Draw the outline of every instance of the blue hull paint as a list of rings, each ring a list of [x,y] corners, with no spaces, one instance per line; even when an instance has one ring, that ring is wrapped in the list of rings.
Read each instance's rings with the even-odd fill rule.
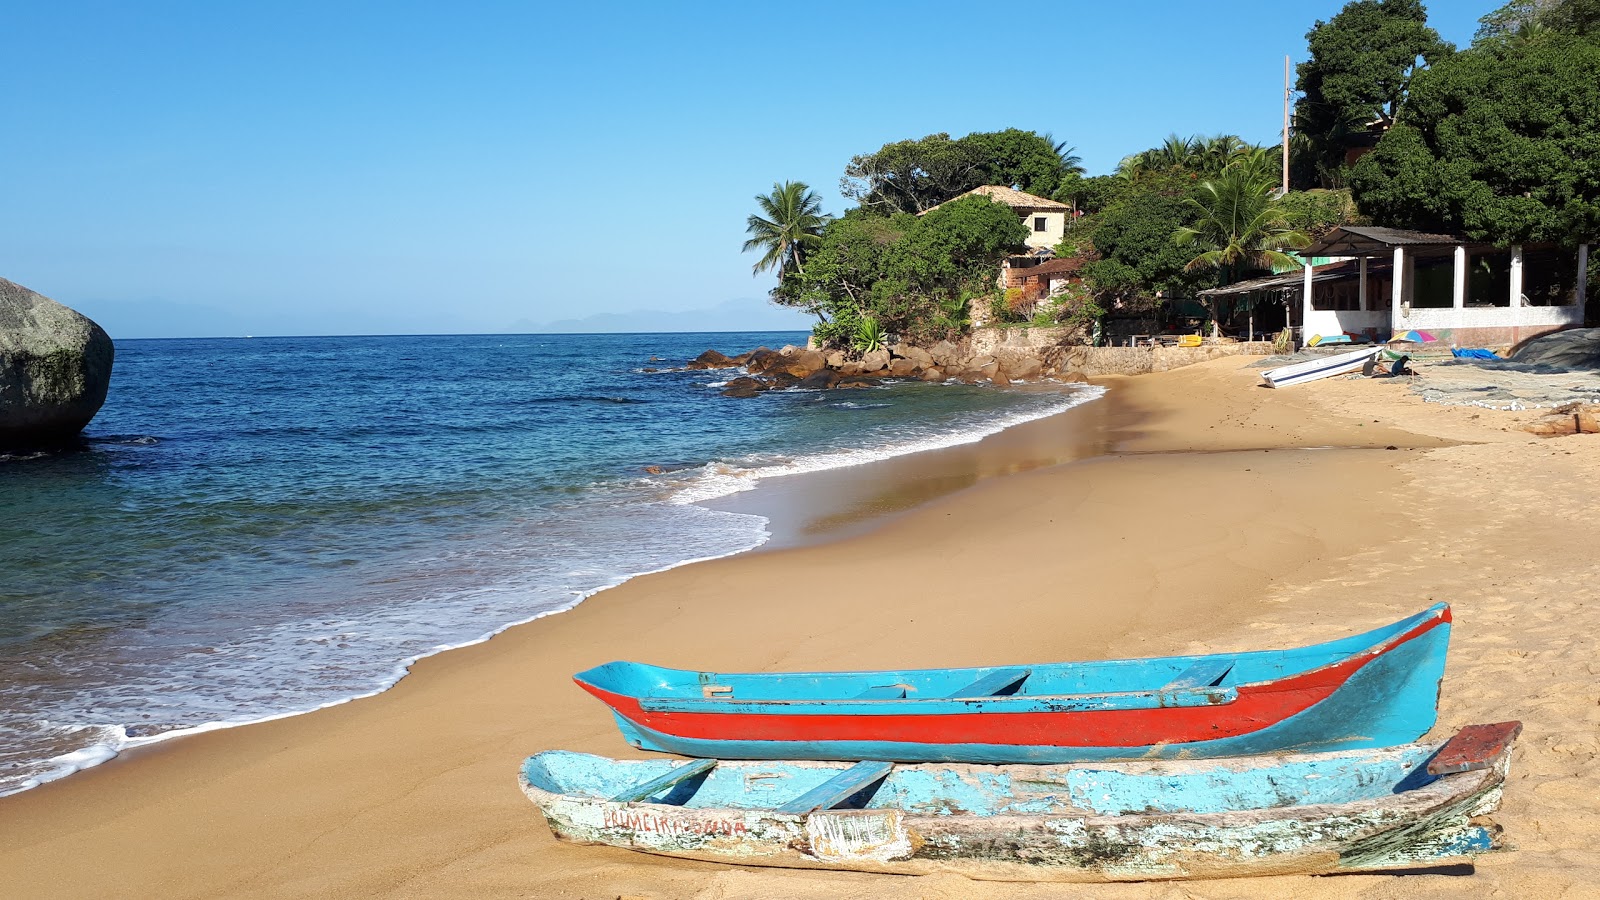
[[[1127,747],[1101,747],[860,741],[769,741],[692,739],[652,730],[613,713],[626,741],[637,748],[697,757],[739,759],[891,760],[901,762],[963,762],[993,764],[1046,764],[1145,758],[1156,759],[1234,757],[1286,751],[1336,750],[1394,746],[1416,740],[1435,725],[1440,685],[1446,662],[1451,625],[1445,623],[1373,660],[1359,670],[1329,697],[1300,713],[1249,734],[1215,740]]]

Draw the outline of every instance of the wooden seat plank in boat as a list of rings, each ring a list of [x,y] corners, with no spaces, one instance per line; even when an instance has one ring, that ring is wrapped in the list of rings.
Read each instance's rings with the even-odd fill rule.
[[[638,802],[689,779],[711,771],[719,761],[712,759],[702,759],[687,763],[645,783],[632,787],[613,796],[611,801],[621,803]]]
[[[1504,722],[1464,727],[1446,742],[1427,764],[1428,774],[1439,776],[1482,769],[1494,765],[1520,733],[1522,726],[1520,722]]]
[[[948,695],[946,699],[963,699],[988,697],[997,695],[1008,688],[1018,684],[1031,675],[1031,669],[1004,669],[995,671]]]
[[[797,798],[777,808],[778,813],[792,815],[807,815],[819,809],[828,809],[856,794],[870,785],[886,777],[894,767],[890,762],[863,761],[842,772]]]
[[[1216,686],[1232,669],[1235,662],[1232,658],[1203,658],[1179,673],[1175,679],[1161,688],[1163,692],[1187,690]]]

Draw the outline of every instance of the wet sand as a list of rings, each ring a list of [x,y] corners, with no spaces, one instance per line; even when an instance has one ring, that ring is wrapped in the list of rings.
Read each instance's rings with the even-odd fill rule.
[[[753,492],[733,502],[769,505],[784,546],[638,578],[566,612],[424,661],[391,692],[313,714],[173,741],[0,802],[0,894],[22,897],[263,897],[1036,898],[1600,896],[1600,778],[1591,767],[1600,749],[1600,608],[1591,514],[1600,498],[1600,435],[1538,440],[1506,428],[1517,416],[1425,405],[1394,383],[1336,380],[1279,392],[1260,389],[1242,360],[1226,359],[1168,373],[1111,381],[1089,439],[1056,419],[1013,430],[984,443],[886,462],[871,478],[793,476],[783,491]],[[1475,876],[1352,876],[1104,886],[1038,885],[722,867],[556,843],[515,784],[516,764],[531,751],[559,747],[631,757],[604,708],[570,684],[570,673],[615,657],[721,670],[928,666],[1226,651],[1292,645],[1349,634],[1421,609],[1437,598],[1455,603],[1456,630],[1438,729],[1518,717],[1527,722],[1499,820],[1517,851],[1482,858]]]

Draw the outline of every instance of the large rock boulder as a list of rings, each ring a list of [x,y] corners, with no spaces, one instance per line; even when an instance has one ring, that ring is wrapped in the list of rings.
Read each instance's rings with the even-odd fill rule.
[[[867,374],[878,372],[888,366],[891,358],[888,350],[880,349],[863,354],[860,363],[862,372]]]
[[[934,363],[941,367],[948,367],[958,362],[961,354],[959,348],[949,340],[941,340],[928,349],[929,354]]]
[[[713,349],[708,349],[685,366],[689,370],[704,370],[728,368],[733,368],[739,366],[740,362]]]
[[[114,358],[113,340],[96,323],[72,309],[0,277],[0,449],[43,447],[69,442],[91,421],[106,399]]]

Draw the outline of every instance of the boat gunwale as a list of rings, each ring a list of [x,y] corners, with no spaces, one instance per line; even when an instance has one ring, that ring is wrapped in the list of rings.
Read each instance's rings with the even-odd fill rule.
[[[1237,701],[1239,691],[1265,692],[1290,679],[1313,678],[1364,656],[1358,670],[1372,660],[1452,619],[1449,603],[1437,603],[1423,611],[1364,633],[1395,627],[1395,633],[1368,645],[1344,653],[1319,666],[1285,673],[1277,677],[1233,685],[1163,690],[1001,695],[970,698],[933,697],[871,698],[841,697],[776,698],[700,697],[633,693],[602,686],[582,677],[610,665],[642,667],[693,677],[697,683],[734,678],[827,678],[841,680],[857,677],[910,676],[956,672],[972,673],[1028,667],[1000,665],[948,669],[722,673],[677,669],[627,661],[610,662],[573,675],[574,682],[592,693],[596,690],[634,699],[649,712],[710,711],[746,704],[757,707],[785,708],[797,705],[876,705],[959,704],[970,709],[975,705],[1019,705],[1051,701],[1147,697],[1157,701],[1146,705],[1120,708],[1170,708],[1184,706],[1225,706]],[[1178,656],[1052,663],[1046,666],[1133,664],[1161,661],[1255,654],[1312,652],[1327,645],[1362,637],[1357,635],[1285,650],[1247,651],[1236,654],[1219,653]],[[1182,697],[1230,692],[1234,695],[1219,703],[1171,704],[1158,702],[1163,697]]]

